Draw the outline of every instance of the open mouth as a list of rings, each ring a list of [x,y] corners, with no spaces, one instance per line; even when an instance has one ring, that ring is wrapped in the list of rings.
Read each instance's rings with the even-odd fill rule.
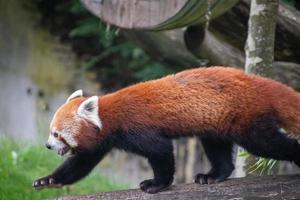
[[[63,156],[71,150],[70,147],[66,146],[58,150],[58,154],[61,156]]]

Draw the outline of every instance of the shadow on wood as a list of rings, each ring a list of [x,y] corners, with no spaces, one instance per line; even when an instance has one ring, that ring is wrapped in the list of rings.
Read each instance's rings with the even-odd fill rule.
[[[143,199],[148,200],[157,199],[161,200],[176,199],[184,200],[203,199],[219,200],[226,199],[236,199],[234,200],[246,199],[300,199],[300,175],[289,175],[287,176],[275,176],[253,177],[231,179],[222,183],[210,185],[188,184],[175,185],[166,191],[155,194],[146,194],[137,189],[103,193],[93,194],[95,195],[78,196],[62,197],[61,200],[101,199],[111,200],[122,199],[130,200],[133,199]]]

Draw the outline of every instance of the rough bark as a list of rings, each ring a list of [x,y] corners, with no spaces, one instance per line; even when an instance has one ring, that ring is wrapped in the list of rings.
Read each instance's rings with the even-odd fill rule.
[[[248,35],[245,48],[246,58],[245,69],[247,73],[252,73],[262,75],[262,76],[273,77],[273,69],[274,51],[275,29],[277,20],[278,0],[252,0],[248,25]]]
[[[271,176],[259,177],[252,177],[232,179],[218,184],[207,185],[191,184],[186,184],[176,185],[165,191],[155,194],[146,194],[137,189],[114,192],[100,193],[94,195],[62,197],[58,199],[64,200],[99,199],[113,200],[122,199],[132,200],[135,199],[153,200],[151,199],[162,200],[174,199],[187,200],[209,199],[213,200],[234,199],[261,199],[259,200],[268,199],[300,199],[300,175],[290,175],[288,176],[279,176],[275,177]]]

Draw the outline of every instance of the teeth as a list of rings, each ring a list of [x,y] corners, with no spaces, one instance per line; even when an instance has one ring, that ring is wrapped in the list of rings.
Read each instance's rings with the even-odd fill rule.
[[[59,155],[62,156],[67,153],[69,153],[69,148],[61,148],[63,149],[59,149],[58,152]]]
[[[61,150],[58,150],[58,154],[61,156],[63,156],[63,149],[59,149]]]

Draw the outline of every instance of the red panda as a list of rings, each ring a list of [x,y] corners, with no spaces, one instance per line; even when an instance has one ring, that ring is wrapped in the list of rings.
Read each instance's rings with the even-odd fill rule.
[[[294,161],[300,167],[300,146],[296,139],[300,139],[300,94],[287,86],[273,80],[253,75],[248,75],[237,69],[221,67],[211,67],[188,70],[159,79],[137,84],[103,96],[83,97],[81,90],[74,92],[62,106],[56,112],[50,125],[50,134],[47,144],[47,148],[56,150],[60,155],[71,154],[54,172],[47,176],[33,182],[34,188],[56,187],[71,184],[87,175],[94,167],[111,149],[116,148],[135,153],[146,157],[154,172],[154,178],[140,183],[140,187],[144,192],[155,193],[164,189],[172,184],[175,168],[172,143],[173,138],[188,136],[195,136],[200,139],[212,167],[209,173],[195,175],[195,182],[202,184],[216,183],[225,180],[232,172],[234,168],[232,161],[232,150],[233,144],[238,144],[255,155],[280,160]]]

